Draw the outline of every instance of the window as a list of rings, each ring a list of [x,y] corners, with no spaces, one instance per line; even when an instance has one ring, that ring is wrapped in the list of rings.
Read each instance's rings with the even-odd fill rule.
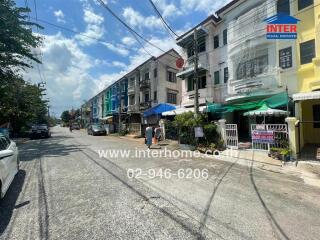
[[[290,0],[278,0],[277,5],[277,13],[283,13],[289,15],[290,15]]]
[[[129,82],[129,86],[132,87],[135,85],[135,78],[133,77],[131,78],[130,78]]]
[[[144,98],[144,102],[149,102],[149,93],[145,93]]]
[[[157,68],[155,68],[154,71],[154,78],[158,77],[157,76]]]
[[[224,68],[224,83],[227,83],[229,78],[228,67]]]
[[[214,84],[217,85],[220,83],[220,73],[221,72],[217,71],[215,72],[214,73]]]
[[[311,0],[298,0],[298,10],[301,10],[311,5],[313,5],[313,2],[315,1]]]
[[[150,79],[149,76],[149,72],[146,72],[144,75],[144,80],[149,80]]]
[[[206,88],[207,83],[206,78],[206,72],[205,72],[201,74],[200,73],[198,80],[198,88],[200,89],[202,89]]]
[[[320,105],[313,105],[313,121],[314,121],[318,122],[313,124],[314,126],[314,128],[320,128]]]
[[[223,44],[226,45],[227,45],[227,30],[226,28],[223,32]]]
[[[187,80],[187,85],[188,83],[187,87],[188,91],[187,89],[188,93],[189,91],[193,91],[194,89],[194,82],[193,75],[189,76]]]
[[[214,49],[218,48],[219,46],[219,37],[217,34],[214,38]]]
[[[168,91],[167,94],[167,103],[173,104],[177,104],[177,93],[170,91]]]
[[[135,103],[135,96],[134,95],[130,95],[129,98],[129,105],[134,105]]]
[[[157,101],[157,91],[154,91],[154,100]]]
[[[265,72],[268,65],[268,55],[264,55],[241,63],[238,65],[236,74],[237,78],[237,80],[254,77]]]
[[[189,45],[187,48],[187,55],[189,59],[191,57],[194,56],[194,52],[193,45]]]
[[[167,71],[167,81],[175,83],[176,81],[176,74],[175,73],[171,71]]]
[[[202,52],[206,51],[206,46],[205,37],[201,37],[203,38],[199,38],[198,41],[198,52]]]
[[[279,67],[283,69],[291,68],[292,66],[292,47],[290,47],[283,49],[279,50]]]
[[[313,58],[315,57],[315,40],[311,40],[300,44],[300,60],[301,64],[304,64],[311,63]]]

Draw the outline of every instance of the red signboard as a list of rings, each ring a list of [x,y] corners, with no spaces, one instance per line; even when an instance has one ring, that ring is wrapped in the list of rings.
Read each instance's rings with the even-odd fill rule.
[[[184,65],[184,59],[183,58],[179,58],[176,60],[176,64],[177,68],[182,68]]]

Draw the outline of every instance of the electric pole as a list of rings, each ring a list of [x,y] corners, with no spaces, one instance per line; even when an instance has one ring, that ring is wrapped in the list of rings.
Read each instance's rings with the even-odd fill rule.
[[[194,32],[194,80],[195,96],[194,100],[195,110],[195,116],[197,117],[199,113],[199,98],[198,93],[199,95],[198,86],[198,48],[197,33],[197,29],[195,29]]]

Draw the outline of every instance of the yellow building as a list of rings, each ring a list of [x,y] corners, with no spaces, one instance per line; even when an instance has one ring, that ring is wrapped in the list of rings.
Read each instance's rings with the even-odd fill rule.
[[[294,16],[301,20],[298,26],[297,51],[297,59],[298,93],[292,95],[295,103],[295,113],[296,117],[300,122],[298,126],[298,152],[302,149],[313,149],[316,147],[320,147],[320,0],[297,0],[292,2],[294,5],[295,12]]]

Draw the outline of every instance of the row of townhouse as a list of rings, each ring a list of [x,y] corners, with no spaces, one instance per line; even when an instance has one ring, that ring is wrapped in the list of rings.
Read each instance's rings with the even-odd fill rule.
[[[195,93],[194,88],[194,30],[197,34],[199,70],[198,80],[200,105],[206,105],[206,101],[227,105],[235,106],[235,111],[223,115],[229,123],[238,124],[239,136],[245,140],[250,138],[250,125],[256,123],[260,119],[245,117],[244,112],[248,111],[247,107],[264,99],[269,98],[275,101],[273,107],[285,110],[289,107],[292,116],[300,121],[300,127],[297,133],[299,137],[298,143],[300,151],[303,146],[320,144],[320,25],[320,0],[234,0],[177,39],[177,45],[183,48],[183,57],[187,60],[183,70],[176,75],[182,79],[182,106],[192,106]],[[266,20],[278,14],[287,14],[292,24],[298,23],[297,40],[271,40],[266,37]],[[270,118],[271,123],[284,123],[285,118]],[[280,96],[289,96],[288,102],[281,102]]]
[[[194,87],[194,32],[197,32],[199,103],[203,110],[208,102],[227,106],[232,105],[235,110],[220,116],[226,119],[228,123],[234,123],[238,125],[239,137],[247,141],[250,137],[250,125],[267,121],[258,117],[252,118],[245,116],[245,112],[263,99],[273,99],[272,107],[284,110],[289,108],[291,115],[300,121],[298,132],[298,140],[299,149],[310,144],[320,144],[320,77],[320,0],[233,0],[190,30],[178,37],[175,43],[182,48],[182,58],[186,59],[183,69],[176,69],[175,62],[179,54],[172,50],[157,58],[152,57],[118,81],[88,102],[86,108],[94,122],[116,114],[120,100],[117,88],[122,84],[124,93],[121,108],[128,118],[132,126],[136,122],[138,130],[143,121],[142,113],[148,109],[160,103],[168,103],[182,106],[187,110],[194,107],[195,92]],[[289,40],[271,40],[266,37],[266,21],[277,14],[285,14],[292,17],[287,18],[292,24],[298,23],[297,39]],[[267,118],[272,123],[285,123],[285,118]]]
[[[134,69],[112,84],[82,105],[82,117],[84,125],[91,123],[105,123],[110,127],[110,131],[117,131],[120,124],[126,125],[131,133],[136,134],[141,134],[142,129],[140,125],[146,123],[143,117],[143,113],[149,109],[160,104],[179,105],[181,97],[180,84],[176,77],[178,70],[175,63],[180,56],[174,49],[172,49],[157,57],[151,57]],[[153,124],[158,124],[158,118],[153,119],[148,119],[148,123]]]

